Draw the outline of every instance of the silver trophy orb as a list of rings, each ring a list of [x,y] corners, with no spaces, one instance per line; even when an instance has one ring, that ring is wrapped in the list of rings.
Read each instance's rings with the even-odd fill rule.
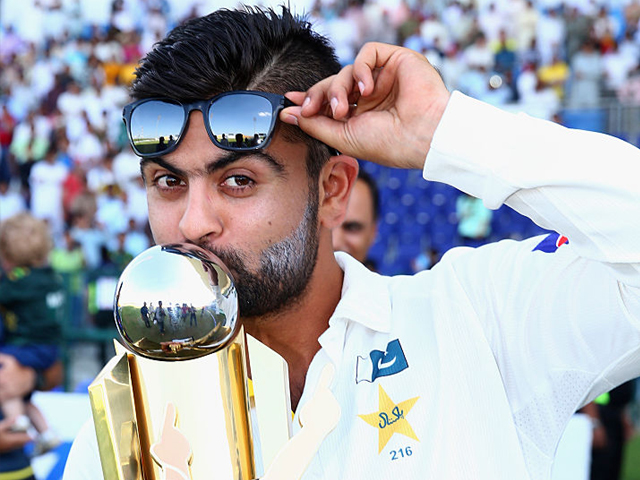
[[[239,329],[237,293],[230,274],[219,258],[206,250],[191,244],[171,244],[151,247],[133,259],[123,272],[116,287],[114,316],[117,328],[126,346],[134,352],[145,357],[164,360],[177,360],[195,358],[212,353],[226,346],[235,336]]]

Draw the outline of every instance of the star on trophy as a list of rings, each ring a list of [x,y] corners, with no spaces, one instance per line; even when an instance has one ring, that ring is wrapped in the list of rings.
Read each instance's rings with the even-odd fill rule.
[[[292,437],[291,414],[287,365],[281,357],[245,333],[239,320],[237,294],[231,275],[220,259],[204,249],[188,244],[153,246],[135,258],[122,273],[116,288],[114,303],[114,318],[124,346],[116,342],[116,353],[88,388],[103,471],[105,480],[235,480],[295,480],[299,479],[323,440],[337,424],[341,410],[329,389],[333,373],[331,364],[325,368],[311,400],[300,408],[301,431]],[[251,367],[251,381],[247,375],[247,361]]]

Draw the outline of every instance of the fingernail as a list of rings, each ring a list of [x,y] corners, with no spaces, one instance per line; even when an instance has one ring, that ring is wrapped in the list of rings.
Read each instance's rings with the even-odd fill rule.
[[[339,103],[338,99],[335,97],[333,97],[330,102],[332,112],[335,116],[335,111]]]
[[[311,101],[312,100],[308,97],[306,97],[302,105],[302,108],[306,107]]]
[[[365,87],[364,83],[361,81],[358,82],[358,87],[361,94],[363,94]]]
[[[296,116],[292,115],[287,115],[285,118],[286,123],[292,124],[297,126],[298,124],[298,119]]]

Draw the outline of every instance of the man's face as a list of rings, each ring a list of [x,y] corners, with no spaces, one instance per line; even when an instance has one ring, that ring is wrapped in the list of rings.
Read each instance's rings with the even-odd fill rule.
[[[372,194],[366,183],[362,180],[357,180],[350,197],[345,218],[342,225],[332,230],[332,238],[334,250],[347,252],[361,262],[365,262],[369,250],[375,240],[377,232],[377,225],[374,215],[374,210]]]
[[[206,133],[200,112],[192,112],[188,129],[177,149],[166,156],[141,162],[146,185],[150,224],[156,244],[190,242],[207,249],[219,257],[232,272],[238,292],[241,314],[245,319],[279,311],[299,299],[304,292],[315,266],[318,247],[318,196],[316,190],[310,192],[305,162],[306,145],[286,143],[276,135],[267,150],[246,154],[225,151],[214,146]]]

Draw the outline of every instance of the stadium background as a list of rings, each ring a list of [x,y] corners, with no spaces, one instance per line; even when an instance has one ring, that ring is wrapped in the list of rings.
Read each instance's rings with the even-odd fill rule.
[[[10,190],[0,198],[0,219],[7,217],[9,194],[26,199],[25,207],[50,220],[61,257],[68,251],[64,234],[69,233],[82,247],[84,266],[64,271],[69,296],[61,318],[65,326],[65,392],[76,392],[61,403],[56,395],[40,394],[40,400],[58,428],[71,438],[79,415],[71,418],[63,413],[84,411],[86,386],[111,351],[110,342],[116,333],[110,325],[110,304],[115,280],[127,261],[149,242],[137,163],[125,145],[120,115],[136,60],[172,27],[190,16],[237,4],[223,1],[139,0],[0,0],[0,102],[15,120],[10,141],[1,144],[10,169],[0,174],[10,180]],[[327,0],[290,2],[296,13],[307,13],[317,29],[332,38],[342,63],[349,63],[362,42],[374,40],[403,44],[422,52],[440,69],[449,86],[510,111],[522,111],[575,127],[613,134],[637,145],[640,138],[640,36],[637,32],[640,8],[636,0],[510,1]],[[397,171],[362,161],[362,167],[373,175],[381,191],[381,214],[378,237],[370,254],[379,271],[386,274],[407,274],[425,267],[425,253],[432,254],[427,264],[452,247],[467,243],[479,244],[506,238],[523,238],[545,232],[506,206],[492,213],[475,239],[460,236],[460,193],[449,186],[423,182],[419,171]],[[29,182],[29,168],[42,161],[49,151],[66,170],[64,177],[56,182]],[[629,448],[624,480],[640,480],[640,440],[637,435]],[[63,449],[38,460],[43,478],[58,478],[65,453]],[[61,200],[39,211],[34,196],[50,195]],[[597,55],[583,55],[583,45],[592,42]],[[261,3],[275,8],[280,1]],[[636,404],[633,411],[637,423],[639,408]]]

